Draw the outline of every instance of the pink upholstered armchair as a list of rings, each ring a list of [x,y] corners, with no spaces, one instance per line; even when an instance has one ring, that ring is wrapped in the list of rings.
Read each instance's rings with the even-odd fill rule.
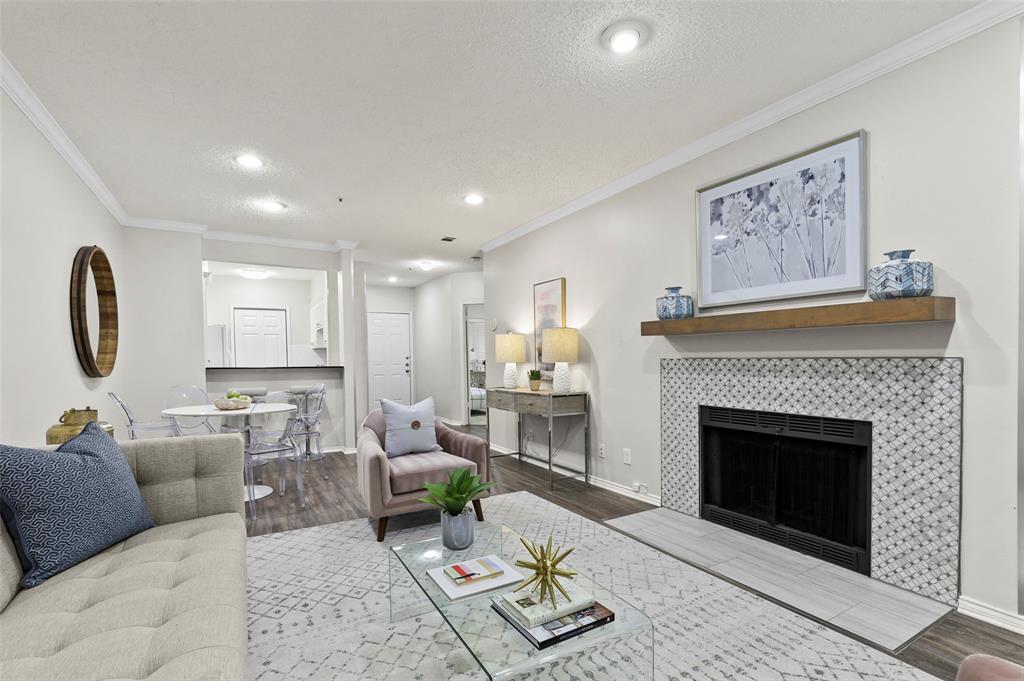
[[[487,444],[483,439],[449,429],[440,420],[435,420],[437,442],[443,451],[408,454],[388,459],[383,448],[386,429],[382,410],[375,410],[368,415],[361,426],[357,441],[357,469],[359,491],[372,519],[377,520],[377,541],[384,541],[388,517],[437,507],[417,501],[426,494],[424,484],[430,482],[446,482],[451,471],[460,468],[468,468],[485,482],[489,480],[489,465]],[[479,498],[489,494],[489,489],[472,501],[478,521],[484,520]]]

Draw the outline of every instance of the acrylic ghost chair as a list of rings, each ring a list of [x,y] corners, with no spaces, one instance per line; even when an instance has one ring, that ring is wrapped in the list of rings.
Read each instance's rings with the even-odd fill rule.
[[[170,390],[164,400],[164,409],[179,407],[208,405],[212,402],[205,390],[193,385],[178,385]],[[206,435],[218,432],[207,417],[187,417],[177,416],[171,418],[177,426],[180,435],[186,436],[191,435]]]
[[[163,418],[159,421],[145,422],[138,420],[131,409],[121,397],[114,392],[108,392],[108,395],[123,412],[127,422],[128,436],[130,440],[136,440],[140,434],[154,434],[166,437],[180,436],[181,434],[174,419]]]
[[[326,384],[317,384],[312,386],[295,386],[290,389],[296,397],[298,412],[296,418],[296,425],[293,435],[295,439],[304,438],[305,442],[305,452],[298,454],[304,461],[320,461],[321,474],[324,479],[328,479],[325,463],[325,455],[322,449],[320,426],[321,416],[326,400]]]
[[[290,459],[295,461],[296,485],[301,508],[306,506],[302,473],[303,458],[299,452],[295,437],[298,418],[291,412],[260,413],[260,407],[265,404],[280,403],[294,403],[296,398],[289,392],[279,391],[270,393],[254,404],[247,433],[248,443],[246,448],[247,484],[252,485],[254,467],[270,461],[270,457],[276,457],[278,465],[278,494],[284,496],[286,489],[286,462]]]

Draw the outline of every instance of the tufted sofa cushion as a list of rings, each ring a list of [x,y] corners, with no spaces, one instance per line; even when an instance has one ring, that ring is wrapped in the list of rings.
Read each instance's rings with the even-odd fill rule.
[[[239,679],[243,676],[246,639],[245,616],[245,526],[238,513],[224,513],[159,526],[132,537],[55,576],[37,588],[20,590],[0,616],[0,678],[22,681],[90,681],[132,679],[156,681],[188,679]]]

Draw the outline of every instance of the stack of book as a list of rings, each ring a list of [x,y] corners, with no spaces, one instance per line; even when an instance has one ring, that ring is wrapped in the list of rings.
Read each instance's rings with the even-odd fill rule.
[[[428,569],[427,573],[451,601],[458,601],[473,596],[503,588],[520,582],[522,578],[518,572],[495,555],[489,555],[484,557],[440,567]]]
[[[530,592],[513,592],[491,598],[491,607],[499,613],[538,649],[544,649],[614,621],[614,613],[594,599],[593,595],[580,590],[570,582],[565,587],[571,599],[560,596],[553,607],[549,599],[541,602]]]

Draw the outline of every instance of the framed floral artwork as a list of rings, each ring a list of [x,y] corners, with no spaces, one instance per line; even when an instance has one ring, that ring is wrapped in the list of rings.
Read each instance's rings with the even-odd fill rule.
[[[542,332],[544,328],[564,327],[566,318],[565,311],[565,299],[566,281],[564,277],[535,284],[533,289],[535,342],[535,366],[541,371],[543,380],[551,380],[554,365],[550,363],[542,363]]]
[[[864,166],[865,132],[860,131],[799,154],[697,190],[698,260],[699,279],[698,302],[701,308],[865,289],[865,216]]]

